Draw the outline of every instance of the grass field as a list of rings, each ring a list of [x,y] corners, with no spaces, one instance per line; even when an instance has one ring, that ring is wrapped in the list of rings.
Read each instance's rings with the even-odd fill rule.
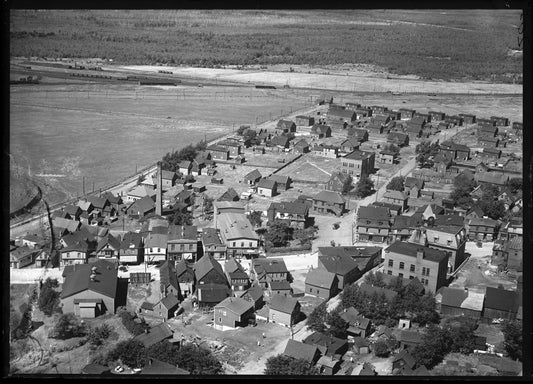
[[[24,168],[29,168],[34,179],[49,186],[43,193],[51,204],[82,193],[83,177],[85,177],[85,191],[91,191],[94,182],[95,190],[132,174],[139,169],[160,159],[165,153],[204,139],[209,140],[231,132],[241,124],[253,124],[308,105],[308,100],[292,93],[278,94],[252,90],[239,97],[231,97],[232,87],[225,96],[222,87],[180,90],[181,100],[176,95],[176,89],[146,88],[126,86],[85,85],[85,89],[75,85],[45,85],[47,86],[12,87],[10,113],[10,152]],[[34,177],[39,174],[55,176]]]
[[[520,10],[445,10],[294,10],[142,10],[92,10],[40,11],[14,10],[10,16],[11,56],[15,56],[111,58],[116,62],[126,64],[179,64],[201,66],[295,64],[311,64],[315,65],[357,63],[376,65],[398,74],[413,74],[429,78],[447,79],[454,78],[484,79],[512,82],[513,78],[522,74],[521,56],[512,54],[518,47],[517,28],[520,23]],[[360,44],[345,44],[356,40]]]

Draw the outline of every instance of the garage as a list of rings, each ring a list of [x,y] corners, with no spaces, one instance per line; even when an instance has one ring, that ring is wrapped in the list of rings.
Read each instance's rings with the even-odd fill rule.
[[[81,318],[94,318],[98,316],[102,311],[102,299],[80,299],[75,301],[74,305],[75,304],[78,310],[77,312]]]

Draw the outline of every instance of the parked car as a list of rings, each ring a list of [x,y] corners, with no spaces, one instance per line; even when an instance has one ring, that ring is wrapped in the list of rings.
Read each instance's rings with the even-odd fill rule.
[[[124,371],[124,368],[122,366],[118,365],[118,366],[114,368],[114,371],[118,373],[120,373]]]

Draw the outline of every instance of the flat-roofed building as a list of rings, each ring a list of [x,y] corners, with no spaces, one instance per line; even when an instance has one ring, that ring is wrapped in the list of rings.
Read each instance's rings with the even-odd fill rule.
[[[356,150],[348,154],[341,158],[341,171],[350,175],[355,178],[359,178],[363,175],[368,175],[374,172],[375,160],[375,153],[373,152]]]

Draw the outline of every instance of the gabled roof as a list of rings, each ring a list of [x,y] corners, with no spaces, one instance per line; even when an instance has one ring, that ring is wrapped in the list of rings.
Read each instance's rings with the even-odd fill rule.
[[[348,274],[358,268],[358,264],[350,257],[345,255],[328,255],[324,256],[318,256],[319,260],[327,271],[343,276]]]
[[[418,188],[422,188],[423,187],[424,181],[421,179],[414,177],[406,177],[405,179],[404,186],[410,188],[417,186]]]
[[[290,202],[282,202],[278,203],[272,202],[267,210],[274,210],[277,212],[286,213],[290,214],[305,215],[309,212],[309,206],[297,199]]]
[[[169,285],[179,291],[179,284],[177,278],[176,269],[175,271],[174,263],[167,260],[161,265],[159,269],[160,283],[165,286]]]
[[[161,303],[167,310],[170,309],[175,308],[180,303],[178,299],[175,295],[171,294],[168,295],[161,299]]]
[[[270,143],[273,145],[280,145],[278,146],[288,147],[289,140],[289,136],[279,135],[271,138]]]
[[[261,270],[269,274],[278,273],[289,273],[285,263],[283,259],[256,259],[252,261],[254,270],[258,273]]]
[[[215,260],[211,255],[205,255],[196,262],[194,266],[194,270],[197,281],[201,280],[204,276],[208,274],[211,270],[215,270],[219,274],[225,278],[224,272],[219,262]]]
[[[155,196],[156,192],[153,189],[143,185],[138,185],[127,193],[127,195],[141,198],[147,196],[151,196],[149,197]]]
[[[269,179],[262,178],[257,184],[258,188],[273,189],[277,186],[277,182],[273,180]]]
[[[292,314],[296,307],[298,303],[299,303],[297,299],[287,296],[279,294],[276,294],[271,297],[270,306],[270,310],[274,310],[288,314]]]
[[[244,296],[248,296],[252,298],[252,300],[256,301],[263,297],[263,291],[260,285],[256,284],[254,284],[242,295]]]
[[[290,183],[291,179],[290,176],[284,175],[273,174],[268,177],[268,179],[277,182],[279,186],[279,184],[286,184]]]
[[[383,198],[388,198],[398,200],[403,200],[407,199],[407,197],[403,192],[395,190],[386,190],[386,191],[383,196]]]
[[[96,196],[91,196],[87,197],[87,199],[94,207],[99,209],[103,209],[108,202],[106,198],[104,198]]]
[[[179,240],[184,240],[197,241],[197,226],[188,225],[182,226],[184,225],[169,225],[168,230],[168,241]]]
[[[327,114],[328,118],[332,116],[353,120],[355,119],[355,112],[350,110],[335,108],[329,108]]]
[[[308,142],[304,139],[299,140],[296,144],[295,142],[294,147],[300,147],[304,148],[309,146]]]
[[[239,195],[238,194],[234,189],[230,187],[216,200],[219,201],[232,201],[236,199],[237,200],[239,199]]]
[[[270,289],[273,290],[290,290],[292,289],[290,283],[287,281],[271,281],[269,284]]]
[[[215,245],[222,245],[222,242],[219,236],[218,231],[217,229],[213,228],[203,228],[201,234],[200,233],[200,238],[204,246]]]
[[[410,229],[418,227],[423,224],[423,222],[422,218],[417,215],[410,216],[398,215],[393,218],[393,223],[391,229],[395,230]]]
[[[224,308],[230,311],[239,316],[240,316],[253,309],[254,305],[252,302],[243,299],[238,297],[228,297],[215,306],[215,308]]]
[[[261,178],[262,176],[259,170],[255,169],[254,170],[250,172],[244,176],[244,180],[256,180]]]
[[[364,151],[359,150],[355,150],[350,153],[344,156],[344,158],[356,160],[363,160],[369,158],[374,155],[375,155],[374,152]]]
[[[147,348],[164,340],[173,336],[173,332],[168,324],[163,322],[149,329],[149,333],[143,333],[134,337],[134,340],[141,342]]]
[[[188,272],[192,274],[194,274],[193,268],[191,267],[187,261],[183,258],[182,259],[176,266],[176,275],[178,278],[184,274],[184,273]]]
[[[118,239],[113,236],[114,235],[108,234],[108,235],[99,241],[96,250],[98,252],[109,243],[110,248],[111,247],[117,251],[120,249],[120,235]]]
[[[516,313],[518,309],[518,304],[519,294],[515,291],[511,291],[499,288],[487,287],[485,294],[485,308],[493,309],[503,311],[507,311],[512,313]]]
[[[344,320],[349,324],[351,324],[359,318],[359,311],[355,308],[353,306],[346,309],[339,313],[340,317]]]
[[[142,237],[139,233],[133,232],[127,232],[123,237],[120,245],[120,249],[141,248],[142,246]]]
[[[293,122],[294,121],[281,119],[282,120],[279,120],[277,124],[276,129],[290,129],[291,127],[297,125]]]
[[[309,284],[315,286],[321,287],[326,289],[330,289],[334,287],[335,279],[336,275],[326,270],[319,268],[311,269],[308,273],[304,284]]]
[[[318,350],[316,346],[305,344],[301,342],[289,339],[283,354],[284,355],[292,357],[296,359],[302,359],[307,361],[311,363],[316,356],[317,356]]]
[[[331,132],[331,127],[327,125],[319,124],[314,124],[311,128],[311,132],[317,134],[327,134],[328,131]]]
[[[407,350],[404,350],[399,353],[393,358],[393,363],[403,359],[408,367],[411,369],[416,365],[416,361],[415,360],[412,356]]]
[[[52,223],[54,227],[65,229],[70,232],[74,232],[78,229],[80,225],[80,221],[71,220],[58,217],[54,217],[52,220]]]
[[[76,215],[81,213],[81,209],[79,206],[70,204],[64,207],[64,212],[68,213],[71,216]]]
[[[211,283],[202,284],[197,287],[197,295],[200,302],[214,303],[218,303],[226,298],[231,295],[231,290],[228,285],[223,284]]]
[[[422,343],[422,335],[420,332],[412,330],[401,330],[398,339],[398,341],[402,342],[413,343],[419,344]]]
[[[495,220],[488,218],[484,218],[480,217],[482,218],[473,218],[469,220],[469,225],[472,226],[480,225],[483,226],[488,226],[493,228],[497,226],[498,224],[499,223]]]
[[[64,299],[78,293],[89,290],[102,294],[111,298],[115,298],[117,289],[117,270],[114,263],[103,260],[99,260],[90,264],[77,264],[72,267],[65,276],[60,297]],[[90,277],[94,272],[96,276],[93,282]]]
[[[388,208],[374,206],[370,205],[371,206],[360,206],[357,214],[359,219],[384,220],[389,220],[390,216],[390,212]]]
[[[340,194],[336,192],[323,190],[317,194],[313,197],[313,200],[322,201],[335,204],[343,204],[346,202],[345,201],[341,194]]]
[[[400,241],[396,241],[386,248],[384,252],[393,252],[408,256],[415,257],[416,259],[418,249],[422,249],[424,253],[423,259],[439,263],[443,260],[447,258],[446,252],[439,250],[427,247],[422,247],[421,245],[407,242]]]
[[[224,212],[226,213],[218,214],[217,221],[222,238],[228,241],[232,239],[245,239],[258,240],[259,238],[257,234],[253,229],[252,225],[246,215],[244,213]]]
[[[224,266],[224,270],[228,273],[231,273],[236,271],[240,271],[242,272],[245,270],[244,269],[240,263],[232,257],[231,257],[225,262]]]

